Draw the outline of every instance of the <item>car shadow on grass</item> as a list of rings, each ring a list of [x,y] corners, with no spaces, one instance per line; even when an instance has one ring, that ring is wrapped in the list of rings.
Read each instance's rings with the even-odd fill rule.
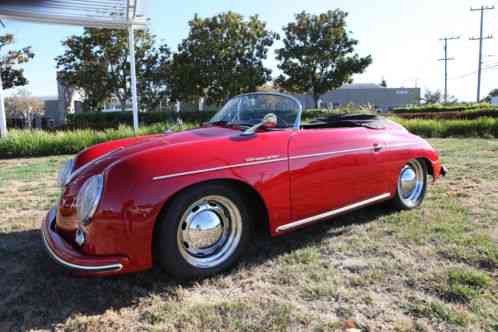
[[[117,310],[139,304],[141,298],[156,294],[165,296],[169,293],[173,294],[180,284],[172,280],[157,268],[144,272],[112,278],[83,278],[73,276],[51,261],[45,252],[39,230],[0,233],[0,331],[35,329],[53,329],[57,324],[62,324],[70,317],[76,315],[90,316],[104,314],[108,309]],[[329,222],[320,223],[282,237],[273,239],[259,232],[247,255],[242,259],[242,263],[246,268],[253,269],[271,259],[307,246],[320,244],[324,240],[332,238],[340,238],[345,232],[349,232],[352,225],[369,223],[382,216],[394,212],[383,206],[369,208],[339,217]],[[193,287],[188,283],[180,285],[185,288]]]

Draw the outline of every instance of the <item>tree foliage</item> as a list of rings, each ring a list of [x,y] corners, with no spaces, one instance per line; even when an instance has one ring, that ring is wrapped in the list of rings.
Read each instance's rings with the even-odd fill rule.
[[[32,122],[32,118],[33,114],[38,113],[44,112],[44,104],[42,100],[37,97],[33,97],[29,91],[25,89],[20,89],[13,95],[5,99],[5,104],[6,112],[9,117],[18,117],[21,115],[26,122],[28,128],[31,128]]]
[[[433,91],[429,90],[426,90],[424,94],[423,100],[424,100],[426,104],[436,104],[441,103],[442,99],[442,95],[440,90]]]
[[[28,80],[24,75],[23,69],[18,68],[18,66],[26,63],[35,57],[31,47],[26,47],[20,50],[15,50],[9,49],[6,53],[0,56],[0,64],[1,76],[4,89],[9,89],[14,87],[21,86],[28,84]],[[10,46],[14,43],[14,35],[10,34],[5,34],[0,36],[0,51],[2,51]]]
[[[115,96],[120,102],[122,109],[126,108],[126,102],[131,98],[130,77],[131,70],[128,58],[129,52],[127,31],[119,30],[86,28],[82,36],[71,36],[62,42],[66,49],[64,54],[56,58],[59,77],[66,85],[82,89],[85,94],[85,107],[90,110],[97,110],[102,108],[104,102]],[[139,94],[141,98],[141,107],[146,108],[154,107],[165,94],[166,84],[160,73],[169,65],[170,52],[166,45],[161,46],[159,50],[155,47],[155,36],[146,30],[135,32],[137,77]]]
[[[256,16],[251,17],[247,20],[237,13],[227,12],[208,18],[201,18],[196,15],[193,20],[189,22],[190,32],[188,36],[179,46],[178,53],[174,55],[173,59],[171,80],[173,98],[177,100],[189,100],[193,101],[201,97],[206,97],[208,102],[220,103],[232,96],[249,91],[255,91],[257,87],[262,85],[271,80],[271,70],[264,67],[263,60],[267,58],[268,51],[277,36],[266,29],[266,24]]]
[[[316,104],[320,96],[330,90],[336,89],[347,83],[351,83],[353,74],[362,73],[372,62],[371,56],[361,57],[354,51],[358,41],[350,37],[350,33],[346,29],[346,19],[348,14],[341,10],[337,9],[318,15],[312,15],[303,11],[296,15],[296,20],[284,27],[284,47],[277,50],[277,58],[280,62],[279,68],[284,72],[276,81],[277,85],[291,92],[312,94]]]
[[[485,102],[491,103],[493,98],[496,97],[498,97],[498,89],[492,89],[494,90],[490,91],[489,95],[484,99],[484,103]]]

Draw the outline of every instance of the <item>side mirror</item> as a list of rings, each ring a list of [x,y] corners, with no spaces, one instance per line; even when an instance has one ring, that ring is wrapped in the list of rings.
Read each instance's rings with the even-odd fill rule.
[[[261,123],[261,127],[269,129],[276,128],[278,124],[278,120],[277,116],[273,113],[268,113],[263,119]]]
[[[254,135],[259,128],[263,128],[268,129],[276,128],[278,124],[278,119],[277,115],[273,113],[268,113],[270,114],[265,115],[261,122],[248,129],[242,133],[242,136],[250,136]]]

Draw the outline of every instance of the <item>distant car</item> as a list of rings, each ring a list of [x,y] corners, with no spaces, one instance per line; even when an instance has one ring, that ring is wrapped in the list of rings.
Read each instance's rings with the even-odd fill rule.
[[[271,93],[254,93],[235,97],[208,123],[201,128],[183,132],[125,139],[93,146],[82,152],[62,167],[58,179],[63,192],[57,206],[50,210],[42,226],[42,233],[48,253],[60,264],[82,275],[105,276],[145,270],[157,263],[178,280],[206,277],[228,269],[236,263],[246,247],[256,226],[266,227],[273,236],[279,236],[313,223],[373,204],[390,201],[399,209],[414,209],[423,202],[429,175],[436,179],[445,173],[436,151],[423,139],[411,134],[399,125],[380,117],[368,115],[337,116],[319,119],[306,123],[301,122],[302,106],[298,100],[287,95]]]

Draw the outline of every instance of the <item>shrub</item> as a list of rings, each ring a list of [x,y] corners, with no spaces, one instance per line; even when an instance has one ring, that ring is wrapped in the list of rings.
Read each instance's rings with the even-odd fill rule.
[[[487,103],[482,103],[478,104],[442,104],[420,105],[414,105],[405,107],[401,107],[392,109],[392,112],[397,113],[426,113],[449,112],[464,112],[487,111],[498,111],[498,107]]]
[[[448,112],[424,112],[402,113],[395,113],[395,116],[405,119],[420,119],[455,120],[474,120],[483,117],[489,117],[498,118],[498,111],[494,110],[478,110],[474,111],[470,111],[460,112],[456,111]]]
[[[134,119],[131,112],[100,113],[92,112],[86,112],[67,115],[66,129],[72,130],[81,129],[86,129],[103,130],[111,128],[117,128],[123,125],[130,125]],[[179,113],[170,111],[168,112],[152,112],[140,113],[139,117],[141,125],[149,125],[167,122],[177,122],[179,118],[184,122],[198,125],[208,121],[216,114],[216,111],[183,111]],[[307,120],[332,114],[365,112],[365,110],[356,108],[350,106],[334,110],[314,109],[304,110],[302,120]]]
[[[129,127],[120,124],[119,128],[102,130],[82,129],[70,131],[60,131],[52,132],[12,130],[8,138],[0,140],[0,158],[10,158],[73,154],[82,150],[89,146],[107,141],[134,136],[134,131]],[[395,118],[393,120],[400,123],[413,133],[425,137],[498,137],[498,118],[482,118],[475,120],[422,120],[418,119],[410,120]],[[142,127],[138,132],[138,136],[163,132],[167,127],[176,130],[182,130],[199,126],[200,118],[196,117],[196,121],[186,122],[182,125],[170,122],[158,123]],[[308,110],[303,115],[304,120],[332,114],[338,111],[314,110]]]
[[[0,158],[34,157],[55,155],[74,154],[92,145],[112,140],[130,137],[135,135],[133,129],[129,127],[121,126],[116,129],[109,129],[102,131],[96,131],[87,129],[70,131],[46,132],[37,130],[33,131],[12,130],[7,138],[0,140]],[[184,130],[195,126],[191,124],[180,125],[164,123],[141,128],[137,134],[140,135],[146,135],[164,132],[168,128],[177,131]]]
[[[445,138],[450,137],[481,137],[485,138],[494,137],[498,137],[498,118],[493,118],[486,117],[473,120],[429,120],[415,119],[409,120],[397,118],[393,118],[393,120],[399,123],[413,133],[421,136],[430,138],[435,137]]]
[[[129,112],[101,113],[91,112],[68,114],[67,119],[66,128],[71,130],[80,129],[87,129],[102,130],[112,128],[117,128],[123,125],[130,125],[133,120],[133,114]],[[168,122],[177,122],[180,118],[183,122],[199,124],[209,121],[213,117],[216,112],[214,111],[206,111],[202,112],[196,111],[182,112],[178,113],[169,111],[171,112],[152,112],[140,113],[139,117],[141,125],[149,125]]]

